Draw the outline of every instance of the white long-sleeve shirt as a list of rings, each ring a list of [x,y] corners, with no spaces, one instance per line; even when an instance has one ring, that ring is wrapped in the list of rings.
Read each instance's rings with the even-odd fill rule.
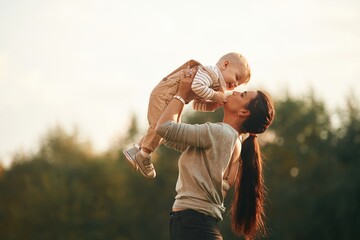
[[[191,87],[193,92],[202,99],[194,100],[193,104],[193,108],[198,111],[207,111],[206,106],[208,101],[210,101],[214,95],[216,91],[220,91],[225,92],[226,85],[221,72],[217,66],[199,66],[196,74],[194,77]],[[216,85],[218,89],[214,89],[214,85]]]

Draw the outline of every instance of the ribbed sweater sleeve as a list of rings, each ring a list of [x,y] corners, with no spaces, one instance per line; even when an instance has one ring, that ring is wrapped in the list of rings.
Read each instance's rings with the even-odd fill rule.
[[[203,148],[208,148],[211,144],[210,139],[205,136],[209,134],[208,133],[207,124],[196,124],[176,123],[172,121],[168,121],[161,125],[157,132],[157,133],[167,141],[172,142],[170,143],[175,143],[186,146],[193,146]]]

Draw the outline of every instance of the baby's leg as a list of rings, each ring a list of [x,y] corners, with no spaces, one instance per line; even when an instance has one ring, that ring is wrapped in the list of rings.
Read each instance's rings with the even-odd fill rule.
[[[151,95],[150,98],[148,112],[148,117],[149,127],[146,134],[141,140],[141,149],[145,152],[149,154],[155,151],[156,148],[158,147],[161,140],[161,137],[157,134],[155,130],[158,120],[166,106],[166,104],[160,96],[155,95]]]

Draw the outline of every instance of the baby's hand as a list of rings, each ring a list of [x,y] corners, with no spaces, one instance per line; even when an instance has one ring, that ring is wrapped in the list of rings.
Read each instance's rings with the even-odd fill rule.
[[[221,107],[225,104],[224,103],[216,102],[207,102],[206,106],[206,110],[212,112]]]
[[[229,90],[233,90],[239,85],[236,83],[229,82],[227,83],[226,84],[226,89]]]
[[[226,97],[225,93],[219,92],[215,92],[215,93],[211,100],[214,102],[222,103],[226,102]]]

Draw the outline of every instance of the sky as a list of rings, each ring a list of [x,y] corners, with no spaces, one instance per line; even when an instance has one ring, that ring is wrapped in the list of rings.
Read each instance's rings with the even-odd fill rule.
[[[252,70],[252,77],[249,84],[238,87],[238,90],[265,89],[277,100],[287,92],[295,96],[306,96],[311,89],[319,99],[323,100],[331,111],[343,106],[351,92],[356,96],[360,90],[360,0],[305,0],[301,1],[269,0],[255,0],[251,1],[231,0],[216,1],[212,0],[184,0],[180,1],[166,0],[59,0],[0,0],[0,160],[4,166],[9,166],[13,154],[18,151],[36,151],[41,138],[50,129],[58,125],[70,132],[77,128],[85,139],[89,139],[97,152],[106,151],[128,128],[132,114],[136,115],[141,128],[147,127],[146,114],[149,94],[155,85],[167,74],[189,59],[195,59],[206,65],[214,65],[221,56],[229,52],[240,52],[247,58]]]

